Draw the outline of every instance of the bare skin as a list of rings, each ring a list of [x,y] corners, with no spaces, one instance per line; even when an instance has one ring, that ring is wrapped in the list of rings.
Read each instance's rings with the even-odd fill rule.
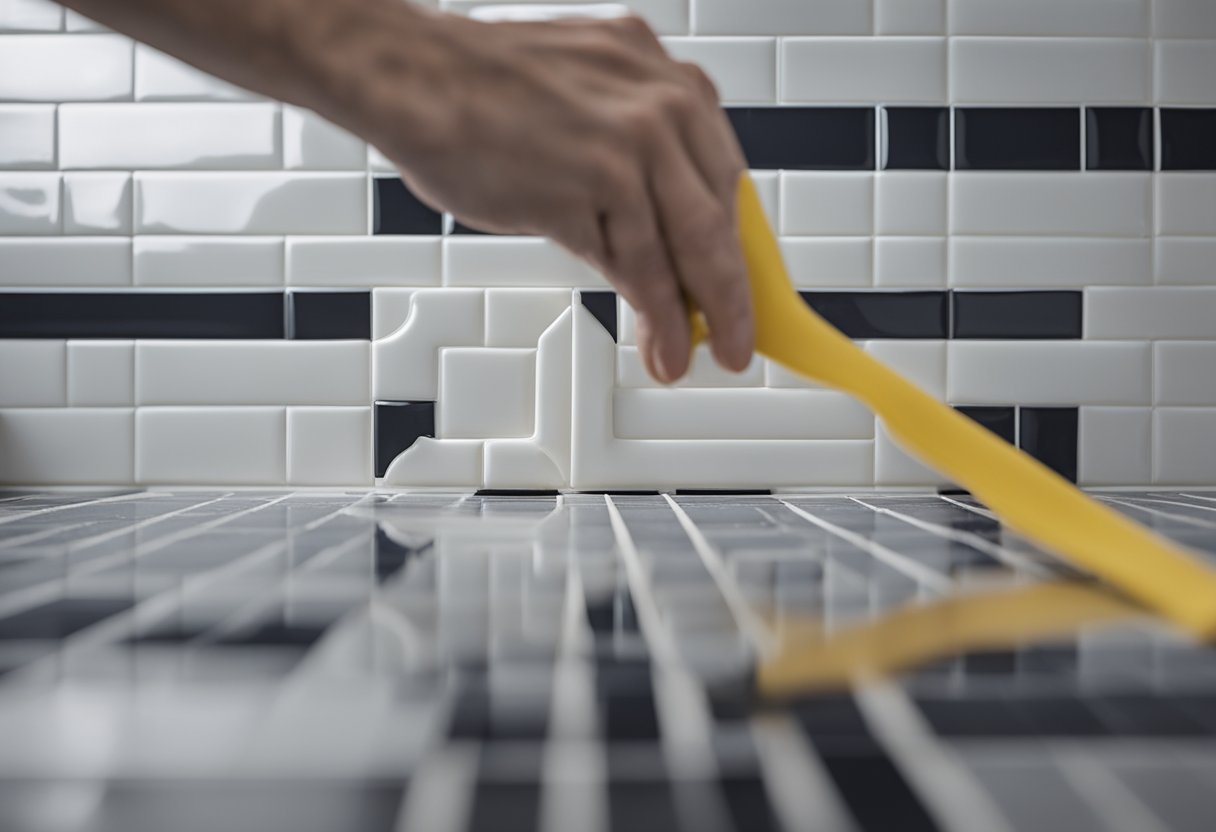
[[[392,0],[60,0],[69,7],[211,73],[255,91],[311,109],[368,140],[388,156],[420,198],[477,228],[547,236],[595,265],[637,311],[639,345],[648,369],[659,381],[672,382],[686,372],[689,360],[688,302],[702,310],[710,327],[713,356],[726,369],[742,370],[754,349],[750,298],[735,223],[734,188],[746,165],[711,82],[698,67],[671,59],[646,24],[637,19],[487,24]]]

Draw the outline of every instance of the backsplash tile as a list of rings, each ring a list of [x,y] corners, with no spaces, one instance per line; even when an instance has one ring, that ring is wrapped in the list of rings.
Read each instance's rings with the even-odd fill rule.
[[[955,108],[955,166],[957,170],[1078,170],[1081,166],[1081,128],[1080,111],[1075,108],[1026,108]]]

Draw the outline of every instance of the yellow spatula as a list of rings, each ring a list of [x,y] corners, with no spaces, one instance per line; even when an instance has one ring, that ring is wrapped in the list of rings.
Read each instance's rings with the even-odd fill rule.
[[[1058,474],[923,391],[857,347],[804,303],[789,281],[780,252],[750,177],[744,174],[738,188],[739,231],[750,279],[758,352],[800,374],[853,395],[883,419],[891,435],[910,453],[974,494],[1009,527],[1100,578],[1202,639],[1216,635],[1216,574],[1189,551],[1166,540],[1090,498]],[[694,342],[707,335],[703,317],[694,314]]]

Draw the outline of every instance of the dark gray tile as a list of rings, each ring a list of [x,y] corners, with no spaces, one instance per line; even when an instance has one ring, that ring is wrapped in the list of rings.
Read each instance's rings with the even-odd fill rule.
[[[875,111],[868,107],[730,107],[726,111],[742,147],[750,169],[830,170],[873,170],[875,166]]]
[[[1016,438],[1016,412],[1014,407],[990,406],[956,406],[957,410],[986,428],[1010,444],[1015,444]]]
[[[292,339],[307,340],[343,339],[358,340],[371,340],[371,291],[303,291],[293,290],[287,294],[287,336]]]
[[[0,338],[42,338],[271,339],[284,338],[283,292],[22,292],[0,291]]]
[[[1107,107],[1086,109],[1086,170],[1134,170],[1151,171],[1154,166],[1154,145],[1153,112],[1151,108]]]
[[[1209,171],[1216,170],[1216,109],[1184,109],[1162,108],[1160,112],[1161,124],[1161,170],[1178,170]]]
[[[435,437],[435,402],[382,402],[375,403],[375,477],[382,477],[397,456],[412,446],[419,437]]]
[[[894,170],[948,170],[950,166],[950,110],[943,107],[886,107],[884,111],[884,144],[882,152],[883,169]]]
[[[855,339],[943,339],[947,337],[949,309],[948,293],[936,291],[876,292],[801,291],[800,295],[809,306],[848,337]]]
[[[396,177],[375,177],[373,181],[373,233],[379,235],[440,235],[443,230],[443,216],[422,201],[410,191],[402,180]]]
[[[610,291],[580,291],[580,297],[582,304],[611,336],[615,343],[618,339],[617,293]]]
[[[953,339],[1078,339],[1082,338],[1083,304],[1083,293],[1078,291],[1037,291],[973,292],[956,290],[951,293],[953,306]]]
[[[1079,413],[1078,408],[1057,407],[1022,407],[1019,411],[1019,444],[1022,449],[1070,481],[1076,482],[1078,466],[1078,447]]]
[[[955,170],[1079,170],[1081,166],[1081,132],[1080,111],[1075,108],[955,108]]]

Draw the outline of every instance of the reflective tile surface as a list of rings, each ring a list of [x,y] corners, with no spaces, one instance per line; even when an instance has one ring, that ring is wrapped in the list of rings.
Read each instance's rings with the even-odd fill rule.
[[[1190,830],[1209,829],[1216,788],[1216,652],[1179,635],[1003,529],[970,498],[932,495],[764,496],[565,495],[557,497],[172,490],[0,494],[0,830],[532,830]],[[1216,492],[1102,494],[1112,506],[1216,559]]]

